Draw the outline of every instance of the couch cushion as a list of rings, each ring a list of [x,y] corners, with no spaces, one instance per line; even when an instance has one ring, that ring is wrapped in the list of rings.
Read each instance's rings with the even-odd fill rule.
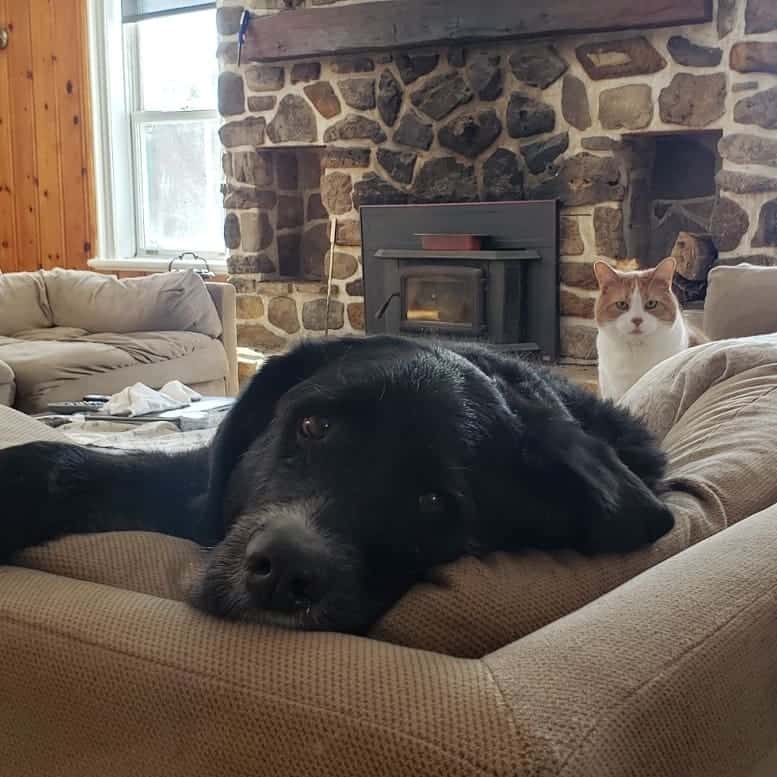
[[[220,337],[222,330],[217,311],[201,277],[191,270],[159,274],[122,280],[92,272],[57,269],[43,274],[54,324],[63,327],[77,327],[93,332],[185,331],[196,332],[213,337]]]
[[[52,323],[52,317],[42,273],[38,272],[6,273],[0,276],[0,335],[9,336],[26,329],[50,327]]]
[[[777,267],[765,267],[745,263],[732,266],[719,266],[712,269],[708,277],[708,286],[704,314],[704,332],[710,339],[718,340],[777,332]]]
[[[693,544],[777,502],[777,448],[777,336],[709,344],[687,352],[655,368],[630,391],[624,401],[645,417],[670,453],[671,490],[666,499],[676,516],[676,528],[653,546],[631,554],[585,558],[573,552],[494,554],[481,560],[466,558],[439,571],[442,584],[419,584],[374,628],[372,635],[380,639],[464,657],[478,657],[523,636],[575,610],[645,570]],[[191,543],[170,538],[110,534],[84,538],[68,538],[49,547],[27,550],[17,563],[165,597],[182,598],[201,551]]]
[[[225,355],[221,343],[203,334],[178,332],[145,332],[126,334],[100,333],[63,341],[28,339],[0,340],[0,358],[14,370],[17,387],[17,407],[26,412],[43,412],[48,402],[80,398],[85,393],[113,393],[140,380],[157,389],[168,380],[176,378],[188,383],[198,383],[223,377],[225,373]]]

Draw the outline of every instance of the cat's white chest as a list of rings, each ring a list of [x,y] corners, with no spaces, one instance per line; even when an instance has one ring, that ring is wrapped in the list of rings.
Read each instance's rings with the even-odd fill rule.
[[[667,332],[659,336],[630,338],[600,330],[597,339],[597,346],[599,357],[599,391],[603,398],[618,400],[645,374],[656,365],[687,348],[687,337],[681,325],[676,332]]]

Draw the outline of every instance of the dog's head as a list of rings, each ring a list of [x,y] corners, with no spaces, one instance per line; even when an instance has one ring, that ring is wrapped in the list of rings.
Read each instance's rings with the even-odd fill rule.
[[[507,547],[518,525],[530,540],[533,522],[543,513],[532,486],[532,462],[538,453],[525,438],[526,426],[516,418],[497,382],[470,361],[439,345],[385,337],[304,343],[286,355],[271,357],[246,390],[221,427],[213,445],[208,512],[224,521],[225,537],[212,551],[192,594],[196,605],[218,615],[294,627],[362,631],[436,565],[474,551]],[[566,515],[550,522],[562,541],[571,541],[572,524]],[[515,477],[518,459],[527,463],[522,477]]]

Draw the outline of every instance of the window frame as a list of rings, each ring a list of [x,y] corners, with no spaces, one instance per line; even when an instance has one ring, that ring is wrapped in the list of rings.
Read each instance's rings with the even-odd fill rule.
[[[95,145],[95,165],[97,173],[98,257],[89,263],[95,269],[121,264],[129,269],[152,266],[164,267],[183,252],[197,251],[197,255],[207,260],[211,269],[220,274],[226,271],[226,247],[219,252],[200,250],[195,246],[186,246],[176,250],[150,248],[144,245],[144,233],[142,200],[144,189],[142,169],[141,136],[142,127],[148,122],[220,120],[217,108],[205,110],[145,111],[141,107],[139,44],[136,23],[123,23],[121,19],[121,0],[89,0],[90,63],[92,72],[92,92]]]

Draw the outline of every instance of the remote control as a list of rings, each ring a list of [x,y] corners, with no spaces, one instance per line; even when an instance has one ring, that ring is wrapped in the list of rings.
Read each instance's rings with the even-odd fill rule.
[[[101,401],[72,401],[68,402],[57,402],[48,404],[48,412],[61,415],[68,415],[80,413],[93,413],[98,412],[103,407],[105,403]]]

